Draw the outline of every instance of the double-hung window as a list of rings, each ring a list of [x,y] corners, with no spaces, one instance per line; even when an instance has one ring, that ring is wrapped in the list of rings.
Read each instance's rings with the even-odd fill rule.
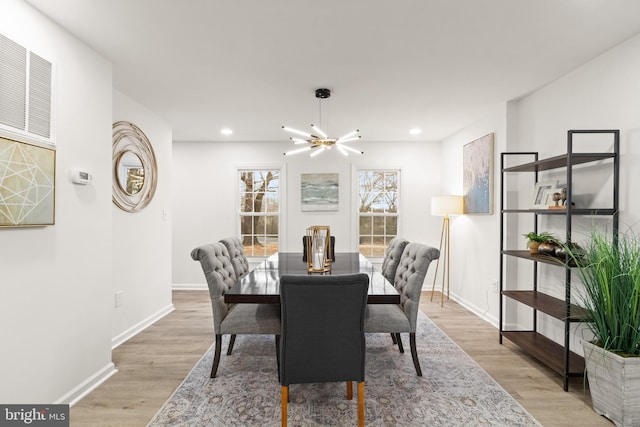
[[[280,190],[280,171],[276,169],[244,169],[239,171],[240,217],[240,232],[245,254],[249,256],[268,256],[277,252],[279,245]]]
[[[373,257],[382,257],[389,241],[398,234],[398,211],[400,176],[400,170],[359,170],[358,175],[358,184],[359,244],[359,250],[363,255]]]

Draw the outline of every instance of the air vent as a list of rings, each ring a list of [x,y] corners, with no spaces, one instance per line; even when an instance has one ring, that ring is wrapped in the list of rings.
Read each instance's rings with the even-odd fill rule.
[[[52,74],[52,64],[34,53],[29,51],[15,42],[0,34],[0,127],[22,134],[32,136],[51,142]]]

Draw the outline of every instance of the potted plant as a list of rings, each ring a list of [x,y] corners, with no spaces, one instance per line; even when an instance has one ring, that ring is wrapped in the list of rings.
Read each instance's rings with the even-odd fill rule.
[[[523,236],[528,239],[527,242],[527,246],[529,249],[531,254],[535,254],[539,253],[538,249],[541,243],[551,242],[556,243],[558,242],[557,238],[554,234],[547,232],[538,233],[534,232],[529,232]]]
[[[587,325],[593,334],[592,341],[583,340],[586,367],[594,410],[613,421],[617,426],[640,426],[640,238],[633,233],[621,234],[615,239],[609,235],[594,231],[588,244],[578,252],[564,245],[570,259],[577,267],[577,271],[584,288],[579,300],[585,309]]]

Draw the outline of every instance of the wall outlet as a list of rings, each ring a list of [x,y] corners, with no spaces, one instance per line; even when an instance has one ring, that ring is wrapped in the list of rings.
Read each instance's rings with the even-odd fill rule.
[[[497,293],[498,291],[498,287],[497,280],[492,280],[490,283],[490,287],[493,291],[493,292]]]
[[[122,305],[122,301],[123,291],[119,291],[115,293],[115,308],[117,308],[121,306]]]

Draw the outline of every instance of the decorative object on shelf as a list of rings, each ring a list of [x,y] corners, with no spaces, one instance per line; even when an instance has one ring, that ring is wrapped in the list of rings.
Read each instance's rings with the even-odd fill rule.
[[[534,187],[532,203],[532,209],[547,209],[549,205],[548,199],[549,195],[548,191],[552,190],[551,195],[554,193],[559,181],[549,181],[545,182],[537,182]]]
[[[463,196],[451,195],[445,196],[435,196],[431,198],[431,214],[435,216],[444,216],[443,220],[439,250],[442,255],[437,259],[432,288],[431,299],[432,302],[438,273],[439,264],[441,259],[443,260],[441,296],[441,307],[443,305],[445,294],[445,278],[446,280],[446,296],[449,301],[450,275],[450,270],[449,266],[450,258],[450,215],[459,215],[464,213],[464,200]]]
[[[550,242],[555,243],[558,241],[556,236],[554,234],[547,232],[538,233],[531,232],[522,235],[528,239],[527,246],[531,254],[535,254],[539,253],[539,248],[540,244]]]
[[[19,227],[55,225],[55,184],[56,154],[55,150],[0,137],[0,227]]]
[[[547,241],[539,243],[538,248],[538,253],[545,255],[555,256],[556,249],[559,247],[559,244],[553,241]]]
[[[595,230],[591,234],[590,242],[577,254],[572,247],[564,247],[566,251],[577,266],[577,270],[584,287],[584,292],[581,296],[581,302],[587,312],[587,324],[594,337],[591,342],[583,341],[587,371],[594,411],[612,420],[617,426],[640,426],[640,348],[638,344],[640,340],[640,236],[631,231],[619,234],[602,232]]]
[[[339,207],[339,173],[313,173],[305,174],[304,172],[301,176],[301,211],[305,212],[314,211],[338,211]]]
[[[157,184],[157,165],[154,151],[149,140],[142,130],[134,124],[126,121],[118,121],[112,125],[113,134],[112,157],[113,164],[112,201],[122,210],[133,213],[142,209],[150,203],[154,196]]]
[[[309,157],[313,157],[324,151],[330,149],[335,146],[344,156],[348,156],[349,152],[360,154],[364,154],[364,152],[345,145],[345,143],[360,140],[359,128],[341,137],[337,138],[329,137],[327,133],[319,127],[327,125],[322,122],[322,99],[328,99],[331,95],[331,90],[324,88],[320,88],[315,90],[315,95],[319,103],[319,121],[318,125],[310,124],[314,134],[291,128],[286,126],[282,126],[283,129],[289,132],[303,137],[304,139],[296,137],[289,138],[296,144],[305,144],[304,148],[295,149],[284,153],[284,155],[291,155],[308,151],[312,151]]]
[[[493,133],[490,133],[463,146],[463,177],[464,211],[465,214],[493,214]]]
[[[330,226],[311,226],[306,229],[306,242],[307,246],[306,250],[307,254],[307,265],[309,273],[323,273],[330,272],[333,254],[331,253],[330,236]]]

